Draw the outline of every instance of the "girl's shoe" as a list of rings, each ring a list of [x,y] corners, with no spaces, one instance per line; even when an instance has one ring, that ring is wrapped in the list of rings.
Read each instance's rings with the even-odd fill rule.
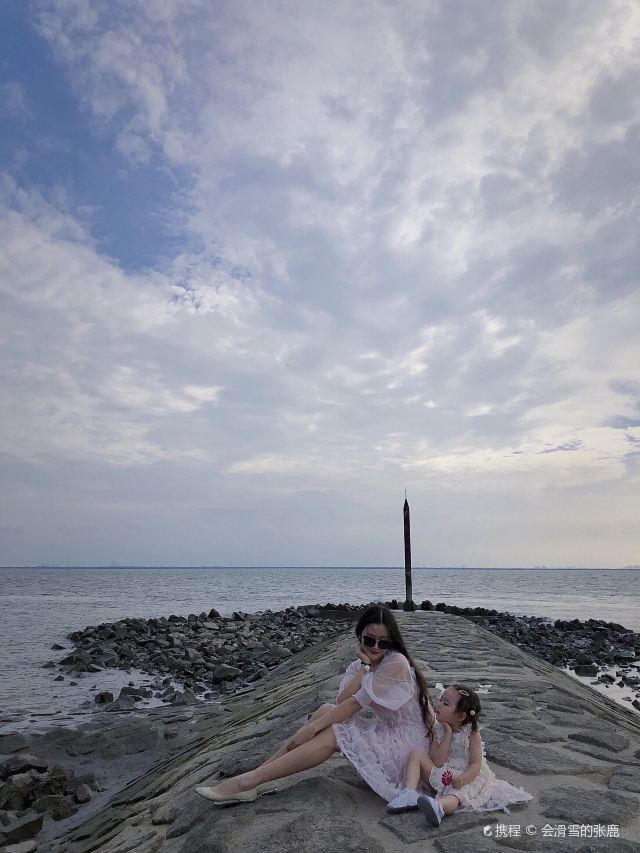
[[[424,813],[428,823],[434,827],[438,827],[440,824],[444,816],[444,812],[438,800],[434,798],[426,796],[419,796],[417,800],[418,808]]]
[[[401,791],[402,792],[387,804],[386,811],[389,813],[394,814],[416,809],[418,808],[418,791],[408,788]]]

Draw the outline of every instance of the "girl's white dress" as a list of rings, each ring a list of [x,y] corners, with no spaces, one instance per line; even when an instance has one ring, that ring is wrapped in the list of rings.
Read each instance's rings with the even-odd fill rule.
[[[376,669],[364,675],[361,687],[353,696],[365,708],[373,714],[359,712],[345,722],[333,724],[332,728],[339,748],[363,779],[375,792],[388,801],[396,797],[404,787],[403,781],[406,764],[411,750],[418,749],[428,752],[429,742],[419,702],[419,692],[414,671],[403,654],[390,649]],[[348,667],[341,681],[339,691],[343,690],[359,671],[362,662],[355,660]]]
[[[508,814],[508,805],[530,800],[534,798],[522,789],[514,786],[504,780],[498,780],[486,762],[484,742],[482,748],[482,757],[480,773],[473,781],[459,789],[442,783],[442,774],[449,769],[453,775],[458,776],[470,766],[469,747],[469,736],[471,732],[471,724],[467,724],[458,731],[453,733],[449,755],[444,766],[432,768],[429,779],[431,785],[439,795],[452,794],[460,800],[460,812],[473,810],[482,811],[505,810]],[[444,730],[440,722],[435,722],[433,731],[436,740],[439,744],[444,736]]]

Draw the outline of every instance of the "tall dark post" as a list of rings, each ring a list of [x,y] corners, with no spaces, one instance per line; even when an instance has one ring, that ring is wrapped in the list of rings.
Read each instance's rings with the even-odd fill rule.
[[[403,608],[406,612],[415,610],[415,606],[413,602],[412,591],[411,562],[410,522],[410,512],[405,490],[405,499],[403,508],[404,522],[404,537],[405,559],[405,576],[406,596]]]

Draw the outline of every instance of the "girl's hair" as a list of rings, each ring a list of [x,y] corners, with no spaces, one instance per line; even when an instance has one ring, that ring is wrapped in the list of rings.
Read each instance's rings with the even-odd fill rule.
[[[406,646],[397,622],[391,611],[386,606],[378,605],[370,605],[363,611],[356,626],[355,632],[359,640],[365,627],[372,624],[386,625],[393,649],[403,654],[408,661],[410,666],[414,669],[419,691],[419,703],[427,731],[427,737],[432,738],[433,720],[428,697],[426,680],[414,661]]]
[[[453,684],[452,687],[461,695],[456,706],[456,711],[465,713],[465,717],[461,724],[462,726],[470,722],[473,733],[478,730],[478,717],[481,711],[481,707],[478,695],[474,690],[466,685]]]

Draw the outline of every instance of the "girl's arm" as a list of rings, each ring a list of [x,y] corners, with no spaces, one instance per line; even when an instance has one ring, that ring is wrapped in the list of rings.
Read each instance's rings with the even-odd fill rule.
[[[442,724],[444,734],[441,743],[437,742],[434,734],[430,752],[430,756],[433,762],[436,767],[441,767],[445,764],[448,757],[451,745],[452,736],[452,732],[451,728],[447,723]]]
[[[482,753],[482,742],[481,737],[478,731],[474,732],[472,731],[469,736],[469,753],[470,763],[467,769],[453,780],[452,785],[453,789],[458,789],[471,782],[477,777],[481,769]]]
[[[298,730],[287,743],[287,750],[289,751],[307,742],[332,724],[342,722],[361,710],[361,705],[355,698],[349,697],[320,718],[308,723]]]

